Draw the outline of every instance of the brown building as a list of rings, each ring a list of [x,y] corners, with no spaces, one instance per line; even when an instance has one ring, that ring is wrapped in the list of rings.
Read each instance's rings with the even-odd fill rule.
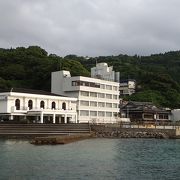
[[[130,121],[133,122],[138,122],[153,123],[170,122],[171,120],[171,112],[172,111],[161,108],[159,108],[154,105],[150,102],[140,102],[130,101],[125,104],[122,104],[120,107],[120,116],[123,117],[130,118]]]

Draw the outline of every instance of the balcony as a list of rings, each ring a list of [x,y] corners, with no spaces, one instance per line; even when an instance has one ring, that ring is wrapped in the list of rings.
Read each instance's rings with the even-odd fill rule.
[[[47,108],[33,108],[29,110],[28,108],[28,112],[60,112],[64,113],[69,112],[76,112],[76,110],[69,109],[63,110],[65,109],[57,109],[59,108],[53,109],[49,108],[45,107]]]
[[[61,109],[56,109],[58,108],[54,109],[48,108],[49,107],[43,108],[35,107],[31,109],[28,108],[30,107],[21,107],[17,109],[15,106],[12,106],[11,108],[11,112],[14,113],[31,113],[36,112],[34,113],[42,112],[51,114],[53,113],[57,114],[55,113],[59,114],[74,113],[76,113],[76,110],[72,109],[65,109],[67,110]]]

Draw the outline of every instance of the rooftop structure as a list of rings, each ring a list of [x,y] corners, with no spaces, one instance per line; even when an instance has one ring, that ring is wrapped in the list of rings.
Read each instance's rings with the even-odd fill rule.
[[[112,67],[108,67],[107,63],[98,63],[97,62],[96,67],[91,68],[91,76],[92,78],[96,78],[109,81],[119,82],[119,72],[117,72],[113,71],[113,67],[111,66]]]

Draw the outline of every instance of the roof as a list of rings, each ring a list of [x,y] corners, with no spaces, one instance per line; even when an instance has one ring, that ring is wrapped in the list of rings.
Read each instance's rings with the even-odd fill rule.
[[[7,89],[0,89],[0,92],[13,92],[22,93],[35,94],[46,95],[55,96],[66,97],[68,96],[64,96],[60,95],[45,91],[41,90],[30,89],[18,88],[11,88]]]
[[[157,107],[151,102],[143,102],[129,101],[129,102],[121,107],[122,110],[127,110],[128,108],[128,111],[137,111],[135,112],[139,111],[137,112],[142,111],[150,111],[159,112],[168,113],[169,111],[162,108]]]
[[[151,105],[154,106],[152,102],[145,102],[133,101],[129,101],[128,104],[131,104],[139,106]]]

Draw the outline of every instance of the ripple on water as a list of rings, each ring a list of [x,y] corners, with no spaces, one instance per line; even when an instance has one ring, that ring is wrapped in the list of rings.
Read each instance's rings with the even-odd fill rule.
[[[46,145],[42,146],[34,146],[26,141],[12,140],[0,140],[0,179],[68,179],[134,179],[180,179],[180,140],[170,140],[148,139],[102,139],[90,139],[65,145],[58,145],[50,146]]]

